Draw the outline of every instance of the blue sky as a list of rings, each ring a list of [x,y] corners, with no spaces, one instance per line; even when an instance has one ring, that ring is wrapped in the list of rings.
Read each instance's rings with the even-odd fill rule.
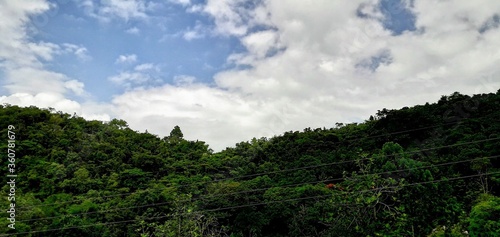
[[[499,89],[500,33],[499,25],[500,1],[483,0],[476,4],[464,0],[444,1],[400,0],[355,0],[351,1],[329,0],[306,1],[300,0],[275,1],[267,0],[152,0],[50,0],[0,0],[0,33],[3,37],[0,41],[0,103],[49,107],[90,119],[109,120],[113,118],[125,119],[132,129],[166,136],[175,125],[179,125],[188,139],[204,140],[216,151],[244,140],[263,136],[270,137],[291,130],[301,130],[307,127],[333,127],[336,122],[361,122],[381,108],[398,108],[435,101],[455,91],[468,94],[494,92]]]
[[[187,40],[183,35],[186,31],[195,27],[200,24],[211,25],[210,18],[201,14],[194,14],[186,12],[186,7],[178,4],[161,1],[150,2],[156,4],[148,13],[148,19],[123,19],[118,16],[101,16],[91,17],[79,3],[72,1],[52,1],[54,8],[44,15],[32,17],[34,25],[39,32],[34,35],[34,40],[61,44],[69,42],[86,48],[89,59],[83,60],[65,55],[61,56],[56,64],[50,65],[50,69],[61,72],[71,77],[85,80],[85,86],[99,101],[109,101],[115,93],[123,93],[123,88],[106,79],[116,74],[133,68],[141,64],[153,64],[156,68],[147,73],[160,82],[145,83],[152,86],[164,83],[173,83],[174,76],[187,75],[195,77],[202,82],[209,83],[216,72],[229,67],[226,63],[226,59],[230,54],[245,50],[234,37],[207,37],[202,40]],[[134,56],[135,60],[121,63],[116,62],[120,55],[127,56]]]

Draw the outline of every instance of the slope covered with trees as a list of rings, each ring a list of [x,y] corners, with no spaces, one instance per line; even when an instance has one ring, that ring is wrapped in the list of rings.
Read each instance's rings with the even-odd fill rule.
[[[189,141],[183,138],[181,128],[175,126],[169,136],[163,137],[131,130],[125,121],[116,119],[109,122],[87,121],[80,117],[50,110],[32,107],[24,108],[8,105],[0,106],[1,151],[7,155],[9,125],[15,126],[16,144],[16,215],[15,230],[8,227],[7,210],[11,202],[6,198],[9,191],[8,160],[5,154],[0,167],[4,197],[0,201],[3,212],[0,222],[0,236],[275,236],[500,236],[500,89],[496,94],[464,95],[457,93],[443,97],[435,103],[394,110],[383,109],[363,123],[343,124],[337,123],[335,127],[291,131],[272,138],[261,138],[239,143],[220,152],[214,152],[203,141]]]

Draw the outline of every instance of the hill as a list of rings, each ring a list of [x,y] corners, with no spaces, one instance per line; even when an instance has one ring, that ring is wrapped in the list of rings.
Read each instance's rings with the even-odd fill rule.
[[[0,221],[0,236],[151,236],[442,236],[500,236],[500,222],[500,90],[494,93],[469,96],[458,93],[442,97],[439,102],[394,110],[383,109],[362,123],[344,124],[337,123],[335,128],[307,128],[302,131],[292,131],[270,138],[256,138],[215,153],[202,141],[189,141],[183,138],[181,128],[175,126],[169,136],[161,138],[153,134],[134,131],[122,120],[115,119],[109,122],[89,121],[77,116],[35,107],[22,108],[10,105],[0,106],[1,149],[4,153],[0,167],[4,197],[0,201],[0,206],[5,210]],[[9,219],[14,214],[15,222]]]

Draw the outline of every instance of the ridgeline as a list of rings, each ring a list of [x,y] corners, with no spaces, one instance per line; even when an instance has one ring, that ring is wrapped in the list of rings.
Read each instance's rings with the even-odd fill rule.
[[[181,129],[173,123],[171,135],[161,138],[152,134],[133,131],[125,121],[115,119],[109,122],[89,121],[77,116],[35,107],[0,106],[0,121],[2,158],[0,169],[2,185],[0,236],[42,236],[46,237],[115,236],[143,237],[148,236],[230,236],[234,237],[329,236],[500,236],[500,90],[494,93],[469,96],[458,93],[442,97],[439,102],[394,110],[383,109],[362,123],[342,124],[332,122],[333,128],[306,128],[302,132],[292,131],[270,138],[255,138],[219,152],[213,152],[205,142],[184,140]]]

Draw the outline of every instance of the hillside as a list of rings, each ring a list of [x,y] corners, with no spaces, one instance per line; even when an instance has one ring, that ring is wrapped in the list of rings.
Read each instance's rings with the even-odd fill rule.
[[[253,236],[430,236],[500,236],[500,90],[496,93],[469,96],[458,93],[442,97],[439,102],[394,110],[383,109],[360,124],[338,124],[332,128],[307,128],[302,131],[292,131],[270,138],[255,138],[219,152],[213,152],[205,142],[184,140],[181,129],[173,123],[170,135],[162,138],[152,134],[133,131],[125,121],[116,119],[109,122],[89,121],[77,116],[35,107],[24,108],[8,105],[0,106],[1,149],[4,153],[0,167],[4,197],[0,201],[3,212],[0,224],[0,236]],[[9,228],[9,211],[11,203],[15,205],[15,229]],[[12,191],[10,181],[15,178],[15,201],[8,198]]]

